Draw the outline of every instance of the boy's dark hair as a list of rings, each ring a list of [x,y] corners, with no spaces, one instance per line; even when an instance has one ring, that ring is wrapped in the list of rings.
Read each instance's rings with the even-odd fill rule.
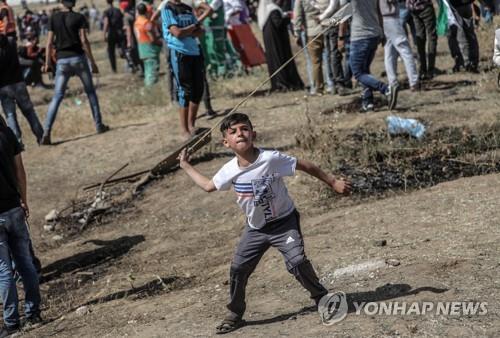
[[[7,127],[7,126],[6,122],[2,116],[0,116],[0,125],[6,127]]]
[[[246,124],[251,128],[249,129],[253,130],[253,127],[251,122],[249,118],[246,114],[240,113],[234,113],[224,118],[220,126],[220,130],[223,136],[225,136],[225,132],[233,125],[238,123],[242,123]]]
[[[109,5],[113,4],[113,0],[106,0],[107,4]]]
[[[143,3],[139,3],[141,4],[137,5],[137,11],[139,15],[145,15],[147,12],[147,8],[145,4]]]
[[[76,0],[62,0],[62,2],[63,6],[64,6],[69,9],[72,9],[76,4]]]

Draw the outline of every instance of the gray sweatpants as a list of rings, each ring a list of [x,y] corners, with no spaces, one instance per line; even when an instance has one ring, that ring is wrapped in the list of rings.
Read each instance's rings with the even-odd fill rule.
[[[399,16],[395,17],[386,16],[383,19],[384,32],[386,37],[385,52],[384,58],[388,81],[391,86],[394,86],[398,84],[397,75],[397,61],[398,55],[401,57],[404,63],[410,86],[412,87],[417,85],[418,81],[418,74],[414,57],[406,35],[400,21]]]
[[[255,269],[260,260],[269,247],[276,247],[283,255],[288,271],[293,274],[303,287],[309,291],[313,299],[318,302],[321,297],[328,293],[328,290],[320,283],[312,265],[307,259],[304,252],[304,245],[300,227],[300,216],[298,212],[294,211],[289,216],[268,224],[264,228],[257,230],[246,226],[239,243],[232,262],[230,272],[230,301],[227,307],[235,317],[242,317],[246,309],[245,296],[245,291],[247,283],[249,277]]]

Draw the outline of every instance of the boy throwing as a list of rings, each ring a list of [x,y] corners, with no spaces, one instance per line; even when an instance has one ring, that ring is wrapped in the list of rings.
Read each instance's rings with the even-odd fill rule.
[[[237,202],[247,217],[247,224],[240,240],[230,268],[230,301],[228,305],[228,313],[217,329],[218,334],[228,333],[244,325],[243,316],[246,308],[245,297],[246,285],[249,277],[266,251],[271,246],[275,247],[283,254],[288,270],[311,294],[317,305],[322,296],[328,293],[327,289],[321,284],[311,264],[305,254],[298,213],[283,181],[283,177],[294,175],[296,170],[301,170],[323,181],[338,193],[346,193],[350,191],[350,182],[336,179],[308,161],[297,159],[274,150],[265,150],[254,147],[256,134],[247,115],[239,113],[233,113],[222,122],[220,129],[222,133],[224,146],[232,150],[236,156],[222,167],[212,179],[208,179],[189,164],[189,157],[184,149],[179,156],[180,165],[198,186],[208,192],[219,190],[228,190],[232,185],[237,195]]]

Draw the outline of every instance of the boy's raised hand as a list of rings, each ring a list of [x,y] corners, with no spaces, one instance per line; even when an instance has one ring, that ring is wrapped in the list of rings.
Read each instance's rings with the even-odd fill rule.
[[[330,181],[330,185],[334,191],[340,194],[348,194],[351,190],[351,183],[352,182],[341,179],[336,179],[332,177]]]

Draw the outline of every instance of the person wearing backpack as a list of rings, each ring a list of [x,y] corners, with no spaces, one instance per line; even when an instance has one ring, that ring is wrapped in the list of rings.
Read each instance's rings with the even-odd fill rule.
[[[121,11],[113,5],[113,0],[106,0],[109,7],[105,10],[103,14],[104,22],[104,39],[107,44],[107,48],[108,56],[110,63],[112,71],[116,74],[116,54],[115,52],[117,47],[120,48],[120,55],[125,55],[124,46],[124,35],[123,26],[124,28],[123,19],[123,15]]]

